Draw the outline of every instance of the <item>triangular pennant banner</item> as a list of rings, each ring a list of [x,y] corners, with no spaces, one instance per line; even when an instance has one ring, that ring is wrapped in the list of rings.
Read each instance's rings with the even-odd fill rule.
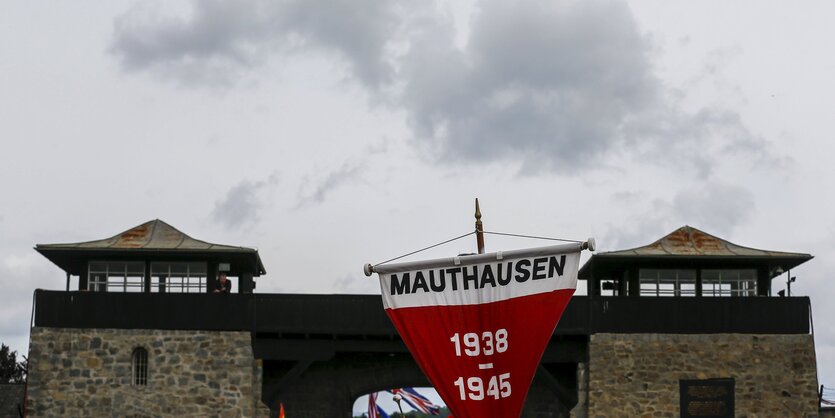
[[[454,415],[459,418],[490,417],[510,418],[519,416],[532,380],[542,355],[557,323],[575,290],[581,243],[407,263],[379,265],[373,268],[379,275],[385,310],[417,362]]]

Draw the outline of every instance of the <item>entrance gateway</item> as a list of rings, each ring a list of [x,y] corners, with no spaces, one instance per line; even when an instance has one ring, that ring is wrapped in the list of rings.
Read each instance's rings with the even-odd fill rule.
[[[161,221],[152,221],[107,239],[82,243],[37,245],[36,249],[70,275],[68,291],[37,291],[29,358],[28,416],[211,416],[232,408],[245,416],[264,416],[281,401],[290,417],[349,417],[353,400],[362,394],[396,387],[429,385],[381,307],[379,295],[303,295],[254,293],[253,286],[235,286],[233,295],[209,295],[217,272],[224,263],[239,283],[266,274],[256,250],[197,241]],[[549,340],[522,411],[522,417],[565,416],[638,415],[650,410],[679,416],[682,382],[733,378],[735,414],[818,413],[813,336],[808,325],[811,313],[808,297],[778,297],[772,287],[773,279],[802,275],[802,263],[812,258],[809,254],[769,251],[739,246],[686,226],[644,247],[593,255],[580,269],[578,279],[588,284],[588,296],[573,296]],[[132,355],[139,347],[147,349],[147,385],[132,385]],[[91,263],[106,263],[106,287],[89,288],[97,271]],[[159,266],[168,263],[162,292]],[[196,263],[186,269],[180,263]],[[179,289],[200,290],[193,294]]]

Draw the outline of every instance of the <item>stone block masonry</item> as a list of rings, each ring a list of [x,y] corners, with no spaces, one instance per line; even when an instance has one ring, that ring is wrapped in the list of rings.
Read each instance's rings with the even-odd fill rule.
[[[267,417],[268,409],[260,402],[262,364],[253,357],[250,332],[177,331],[110,329],[80,329],[35,327],[31,333],[29,360],[28,416],[33,418],[44,417],[218,417]],[[133,381],[133,353],[138,346],[147,350],[147,385],[135,385]]]
[[[667,334],[596,334],[591,336],[589,351],[588,417],[679,417],[679,379],[735,378],[735,417],[813,417],[818,415],[817,382],[814,342],[811,335],[759,335],[725,334],[691,335]]]

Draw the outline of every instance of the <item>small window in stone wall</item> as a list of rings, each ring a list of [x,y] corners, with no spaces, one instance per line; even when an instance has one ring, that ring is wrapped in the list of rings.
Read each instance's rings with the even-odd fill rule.
[[[148,376],[148,351],[140,346],[133,351],[132,360],[132,386],[147,386]]]

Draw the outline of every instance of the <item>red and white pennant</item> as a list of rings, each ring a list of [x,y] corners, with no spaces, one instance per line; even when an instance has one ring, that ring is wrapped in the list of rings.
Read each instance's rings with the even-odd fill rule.
[[[582,244],[578,243],[416,262],[378,265],[373,268],[379,277],[385,310],[417,362],[456,418],[479,417],[518,417],[541,357],[557,323],[575,290]]]

